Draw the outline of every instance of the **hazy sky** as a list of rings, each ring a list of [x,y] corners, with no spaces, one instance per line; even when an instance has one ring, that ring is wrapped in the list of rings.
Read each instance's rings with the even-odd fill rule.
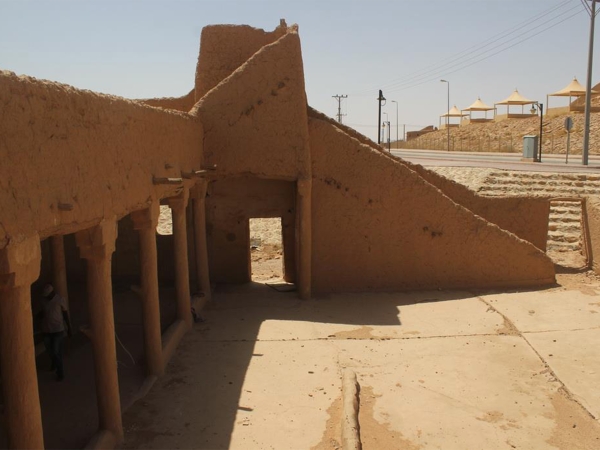
[[[546,94],[563,88],[576,75],[585,86],[590,19],[580,0],[414,0],[379,1],[373,0],[220,1],[152,0],[54,1],[0,0],[0,69],[62,82],[81,88],[133,98],[185,95],[193,86],[201,28],[209,24],[247,24],[267,30],[273,30],[282,18],[299,25],[305,68],[306,88],[310,105],[332,117],[338,112],[334,94],[346,94],[349,98],[343,102],[344,122],[376,140],[378,88],[388,100],[386,108],[395,136],[396,106],[391,100],[398,101],[398,121],[410,130],[432,124],[438,126],[438,117],[446,111],[447,85],[438,81],[442,78],[450,81],[451,104],[464,109],[479,97],[490,105],[507,97],[517,87],[523,96],[546,103]],[[566,105],[566,100],[554,99],[550,106]]]

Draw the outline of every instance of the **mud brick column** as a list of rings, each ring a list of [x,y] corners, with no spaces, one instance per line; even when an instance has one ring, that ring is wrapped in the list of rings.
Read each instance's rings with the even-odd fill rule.
[[[311,211],[312,179],[308,178],[297,180],[297,186],[298,242],[297,249],[298,253],[298,286],[301,299],[310,299],[311,295],[311,250],[312,246],[311,227]]]
[[[10,241],[6,247],[0,250],[0,335],[0,372],[2,379],[5,421],[7,426],[8,448],[37,449],[44,447],[43,432],[35,358],[30,288],[33,282],[39,277],[41,258],[40,237],[36,235],[18,242]]]
[[[116,218],[103,220],[98,226],[76,233],[76,241],[82,258],[87,260],[87,281],[88,299],[92,342],[100,429],[109,431],[113,434],[117,442],[121,442],[123,437],[117,366],[111,272],[111,259],[115,248],[117,233],[117,225]]]
[[[134,229],[138,231],[140,248],[140,272],[142,295],[142,311],[145,354],[148,374],[160,376],[164,373],[160,317],[159,291],[157,257],[156,230],[160,209],[159,204],[156,200],[148,209],[132,212],[131,217],[134,225]]]
[[[207,244],[206,233],[205,199],[208,185],[208,180],[200,180],[196,185],[192,192],[194,215],[194,226],[195,248],[196,263],[198,284],[199,291],[203,292],[206,300],[211,301],[211,291],[209,273]]]
[[[174,241],[175,277],[177,301],[177,317],[185,323],[187,329],[191,329],[192,324],[190,291],[187,243],[186,211],[189,195],[189,190],[185,189],[179,196],[168,199],[168,203],[172,211],[172,221]]]
[[[53,283],[55,289],[66,301],[68,306],[68,294],[67,277],[64,244],[64,239],[62,235],[55,235],[50,238],[51,248]]]

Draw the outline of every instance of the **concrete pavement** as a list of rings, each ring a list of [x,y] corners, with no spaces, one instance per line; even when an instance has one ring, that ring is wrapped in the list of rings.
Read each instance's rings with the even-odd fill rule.
[[[600,449],[599,398],[596,389],[600,359],[595,346],[600,317],[600,283],[525,292],[477,294],[461,291],[334,295],[303,302],[296,299],[296,293],[281,293],[259,284],[219,289],[204,322],[186,337],[164,376],[147,396],[125,414],[126,448],[339,449],[341,368],[353,367],[360,382],[360,423],[363,449]]]

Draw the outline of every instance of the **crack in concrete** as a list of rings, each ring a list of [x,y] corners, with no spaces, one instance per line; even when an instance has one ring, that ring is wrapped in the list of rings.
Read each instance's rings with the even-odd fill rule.
[[[565,384],[558,376],[549,364],[535,348],[525,336],[523,332],[520,331],[510,319],[499,311],[482,297],[474,295],[482,302],[488,306],[488,308],[492,310],[503,318],[505,322],[510,324],[512,328],[517,332],[516,336],[521,337],[529,347],[537,356],[552,377],[560,386],[558,390],[562,390],[568,399],[579,405],[585,413],[589,415],[594,420],[596,420],[595,416],[579,401],[575,398],[573,393],[568,388]]]

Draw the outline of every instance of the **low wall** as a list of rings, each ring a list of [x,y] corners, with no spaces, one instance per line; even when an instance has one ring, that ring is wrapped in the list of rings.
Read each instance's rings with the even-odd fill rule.
[[[4,113],[0,126],[0,161],[10,161],[0,166],[0,249],[6,244],[10,236],[29,235],[38,232],[42,238],[57,233],[70,233],[97,223],[104,217],[122,217],[135,210],[147,207],[151,199],[174,195],[178,187],[153,185],[153,177],[181,176],[181,172],[200,168],[202,153],[202,125],[194,116],[176,111],[155,108],[121,98],[79,90],[66,85],[16,75],[10,72],[0,72],[0,99]]]
[[[406,165],[353,139],[328,122],[311,117],[309,123],[313,159],[312,232],[312,275],[314,292],[448,288],[542,285],[554,282],[554,268],[550,259],[536,247],[474,214],[456,203]]]
[[[596,197],[588,197],[586,202],[588,225],[590,237],[591,253],[590,258],[592,262],[592,268],[596,273],[600,274],[600,198]]]

